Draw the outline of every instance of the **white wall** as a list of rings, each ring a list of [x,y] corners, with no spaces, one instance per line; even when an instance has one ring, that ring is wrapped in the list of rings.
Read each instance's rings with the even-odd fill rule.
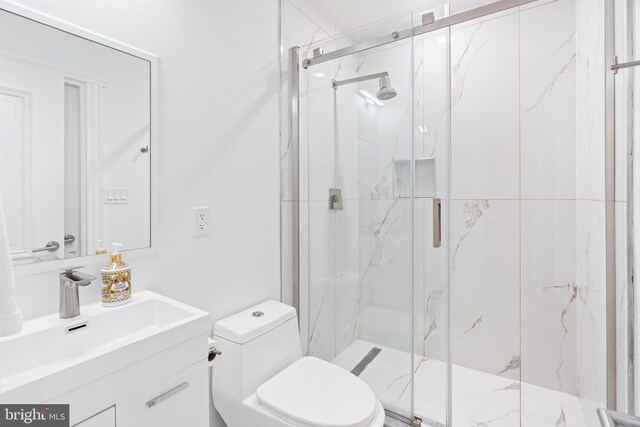
[[[160,157],[160,192],[161,202],[159,255],[133,262],[133,291],[148,288],[210,312],[214,320],[269,298],[280,299],[279,219],[278,59],[278,1],[141,0],[134,2],[119,0],[72,0],[61,2],[42,0],[23,0],[19,3],[159,56],[159,113],[160,147],[152,148],[152,154]],[[27,317],[57,310],[58,294],[57,272],[18,278],[18,302]],[[191,237],[191,210],[192,206],[211,206],[212,219],[211,236],[196,239]],[[99,300],[99,285],[80,290],[83,303]],[[98,266],[87,266],[86,271],[98,274]]]

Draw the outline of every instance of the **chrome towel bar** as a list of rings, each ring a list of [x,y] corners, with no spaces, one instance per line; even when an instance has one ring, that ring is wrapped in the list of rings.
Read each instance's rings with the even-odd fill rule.
[[[53,252],[57,251],[60,247],[60,244],[56,241],[49,241],[44,247],[32,249],[33,254],[34,253],[46,251]],[[64,236],[64,244],[66,245],[71,244],[75,242],[75,236],[69,234]]]

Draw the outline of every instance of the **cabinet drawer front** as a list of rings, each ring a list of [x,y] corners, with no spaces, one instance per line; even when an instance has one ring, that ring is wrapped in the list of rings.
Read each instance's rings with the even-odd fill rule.
[[[135,396],[117,403],[117,427],[141,427],[176,426],[183,425],[193,427],[208,427],[209,406],[208,373],[206,362],[204,360],[164,380],[152,385]]]
[[[74,427],[116,427],[115,414],[115,410],[113,406],[79,423],[74,425]]]

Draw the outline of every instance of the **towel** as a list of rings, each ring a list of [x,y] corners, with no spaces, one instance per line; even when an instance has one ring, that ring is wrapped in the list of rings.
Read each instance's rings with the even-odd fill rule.
[[[9,244],[2,202],[0,197],[0,337],[11,335],[22,331],[23,321],[22,314],[16,303],[15,281]]]

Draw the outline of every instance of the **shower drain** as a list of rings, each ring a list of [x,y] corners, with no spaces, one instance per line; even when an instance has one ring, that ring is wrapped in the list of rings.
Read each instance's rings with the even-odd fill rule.
[[[364,370],[379,354],[382,350],[381,348],[373,347],[355,367],[350,372],[358,377]]]

